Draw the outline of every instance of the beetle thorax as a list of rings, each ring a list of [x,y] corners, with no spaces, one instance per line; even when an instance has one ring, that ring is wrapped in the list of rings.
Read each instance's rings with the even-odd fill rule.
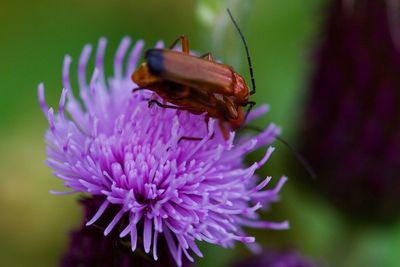
[[[150,73],[148,67],[146,63],[142,63],[132,75],[131,78],[137,85],[141,87],[145,87],[158,81],[160,79]]]
[[[242,76],[234,72],[233,74],[234,76],[233,91],[236,98],[236,103],[239,105],[245,104],[248,102],[249,94],[249,89],[247,85]]]

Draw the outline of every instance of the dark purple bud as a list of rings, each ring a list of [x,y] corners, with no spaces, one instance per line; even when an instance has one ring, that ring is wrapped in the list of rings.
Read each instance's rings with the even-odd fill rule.
[[[299,253],[299,252],[292,250],[286,251],[281,252],[277,251],[267,251],[263,252],[260,256],[247,259],[233,266],[236,267],[246,267],[250,266],[255,267],[315,267],[320,266],[314,262]]]
[[[114,212],[118,210],[108,209],[103,215],[103,219],[98,220],[96,224],[89,226],[85,226],[86,222],[95,214],[104,200],[98,197],[94,198],[87,198],[80,200],[84,210],[84,220],[81,228],[77,230],[72,231],[70,235],[70,242],[68,250],[62,258],[60,267],[127,267],[133,266],[144,267],[175,267],[177,266],[173,258],[169,252],[164,238],[160,238],[158,245],[158,260],[156,261],[149,255],[143,251],[143,244],[142,239],[138,240],[138,247],[135,252],[132,252],[129,238],[125,239],[121,239],[117,232],[112,232],[105,237],[104,230],[108,223],[108,221],[114,217]],[[184,258],[182,264],[183,267],[188,267],[193,265],[188,260]],[[117,225],[119,228],[121,225]]]
[[[400,197],[400,58],[399,48],[396,44],[400,27],[398,16],[400,11],[392,6],[395,1],[374,1],[364,0],[344,1],[332,1],[320,45],[316,55],[316,67],[312,78],[311,91],[305,115],[302,152],[316,170],[318,176],[317,183],[320,189],[339,207],[353,216],[369,220],[389,220],[399,215]]]

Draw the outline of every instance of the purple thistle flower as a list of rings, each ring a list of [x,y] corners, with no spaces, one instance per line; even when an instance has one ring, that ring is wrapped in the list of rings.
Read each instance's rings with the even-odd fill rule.
[[[274,251],[268,250],[263,252],[260,256],[250,258],[233,266],[238,267],[245,267],[249,266],[256,267],[318,267],[319,265],[311,260],[302,255],[297,251],[293,250],[283,251]]]
[[[336,205],[353,217],[370,220],[392,220],[400,215],[400,181],[399,177],[400,163],[398,155],[400,151],[399,127],[400,117],[399,93],[400,83],[399,75],[400,65],[398,8],[394,7],[396,1],[378,1],[360,0],[354,1],[336,0],[331,3],[322,41],[316,55],[316,66],[311,86],[311,93],[304,120],[303,147],[302,152],[316,168],[319,178],[317,182],[322,190]]]
[[[136,86],[129,78],[136,66],[144,44],[141,40],[133,46],[125,66],[124,61],[130,45],[130,39],[124,37],[115,55],[113,78],[106,79],[103,65],[106,42],[105,38],[99,41],[95,59],[95,69],[88,84],[86,80],[86,70],[92,47],[86,44],[80,57],[78,68],[79,92],[83,105],[73,96],[69,73],[71,57],[65,56],[63,71],[63,89],[57,113],[47,107],[44,98],[44,86],[40,84],[38,90],[40,105],[50,125],[45,137],[48,158],[46,162],[53,169],[54,175],[64,181],[64,185],[72,190],[65,193],[86,193],[103,199],[96,213],[85,225],[91,225],[100,220],[106,210],[112,208],[117,210],[104,229],[104,236],[118,230],[120,238],[130,236],[131,251],[135,251],[140,241],[146,253],[152,252],[154,260],[158,259],[157,244],[160,233],[165,238],[169,251],[178,265],[182,264],[182,253],[193,262],[189,250],[202,257],[195,241],[204,241],[226,247],[232,247],[236,241],[254,245],[255,238],[246,234],[243,227],[278,229],[288,229],[287,221],[279,223],[259,220],[257,210],[278,200],[278,192],[286,180],[283,176],[273,189],[263,190],[272,177],[267,177],[258,183],[255,171],[265,164],[274,149],[270,146],[261,160],[246,168],[243,163],[246,154],[273,142],[280,129],[272,124],[256,137],[244,137],[238,145],[233,144],[235,133],[231,131],[229,139],[225,141],[212,118],[206,126],[204,116],[194,115],[187,112],[148,106],[147,101],[154,94],[148,91],[131,93]],[[182,136],[203,137],[201,141],[179,140]],[[266,112],[266,105],[252,113],[253,118]]]

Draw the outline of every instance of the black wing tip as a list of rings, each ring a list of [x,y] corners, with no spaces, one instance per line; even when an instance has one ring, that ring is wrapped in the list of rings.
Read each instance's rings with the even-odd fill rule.
[[[149,68],[150,73],[155,74],[153,75],[158,75],[162,74],[165,70],[164,63],[163,51],[160,49],[148,49],[145,54],[145,58]]]

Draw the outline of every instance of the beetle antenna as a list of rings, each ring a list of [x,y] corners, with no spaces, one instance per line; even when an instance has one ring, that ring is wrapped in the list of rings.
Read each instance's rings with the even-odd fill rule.
[[[227,11],[229,15],[241,38],[244,45],[247,57],[247,59],[249,67],[250,74],[252,86],[252,89],[250,93],[251,95],[255,93],[256,91],[256,87],[255,82],[252,65],[247,43],[244,36],[239,27],[232,14],[231,13],[230,9],[228,7]]]
[[[284,139],[278,136],[275,136],[276,140],[280,142],[285,146],[293,153],[296,158],[301,164],[310,176],[314,179],[316,179],[317,176],[314,170],[311,165],[298,150],[289,143]],[[246,125],[244,128],[260,132],[264,131],[256,126],[250,125]]]
[[[315,172],[308,161],[304,158],[304,156],[299,153],[301,152],[298,152],[296,148],[295,148],[285,140],[282,138],[278,136],[275,139],[279,141],[289,149],[294,154],[296,158],[301,164],[313,179],[315,179],[317,176]]]

